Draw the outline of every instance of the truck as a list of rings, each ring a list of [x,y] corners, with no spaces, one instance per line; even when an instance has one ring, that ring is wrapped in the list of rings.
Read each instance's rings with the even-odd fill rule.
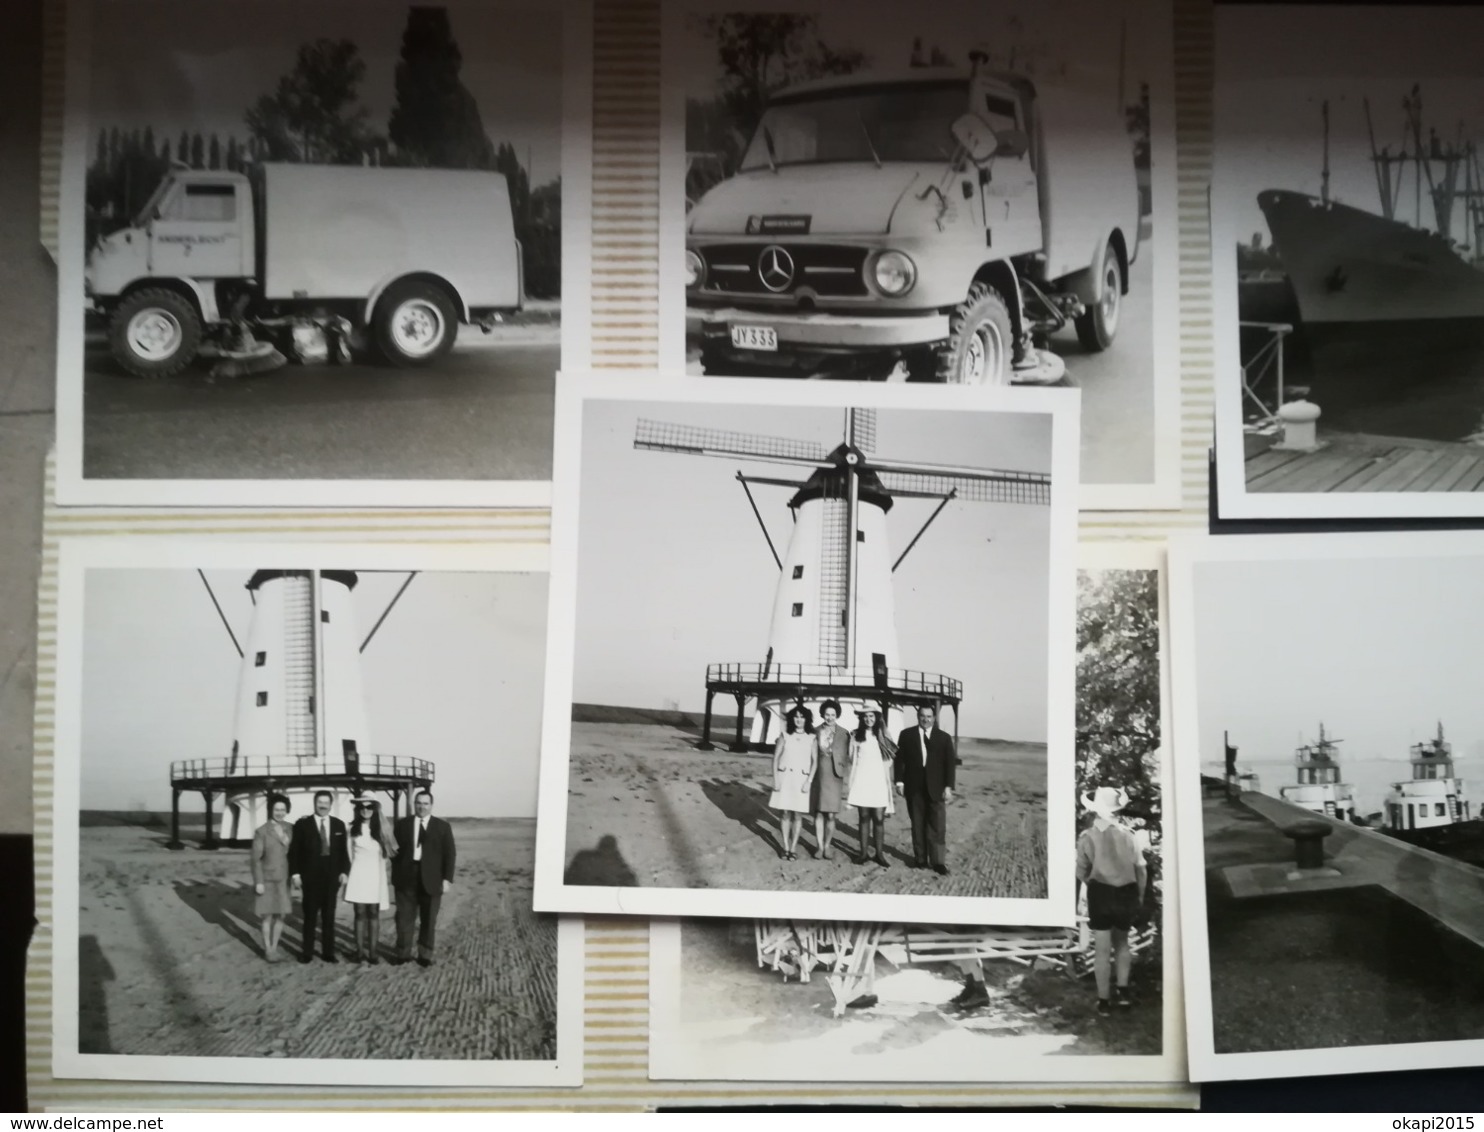
[[[1056,380],[1066,368],[1045,346],[1048,335],[1071,323],[1084,349],[1101,352],[1113,344],[1140,237],[1140,205],[1133,144],[1115,97],[1040,83],[1025,75],[989,70],[984,52],[970,52],[971,69],[924,67],[893,73],[858,73],[788,87],[769,98],[735,173],[697,199],[686,219],[687,341],[708,374],[885,376],[902,364],[909,380],[980,384]]]
[[[131,224],[98,238],[86,257],[85,286],[88,304],[106,320],[109,348],[118,365],[133,375],[163,377],[181,373],[202,350],[229,351],[263,330],[306,323],[346,326],[394,366],[426,366],[450,351],[461,323],[489,327],[524,304],[521,248],[516,240],[507,181],[501,174],[479,171],[264,163],[246,171],[170,169]]]

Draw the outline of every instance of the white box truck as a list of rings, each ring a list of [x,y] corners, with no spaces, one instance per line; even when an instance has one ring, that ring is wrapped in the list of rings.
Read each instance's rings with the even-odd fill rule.
[[[88,254],[84,283],[91,306],[107,318],[110,350],[120,366],[138,376],[167,376],[182,371],[206,344],[224,345],[238,329],[301,318],[342,319],[365,333],[383,357],[396,366],[427,365],[451,349],[461,322],[488,326],[523,303],[522,267],[506,179],[492,172],[264,163],[246,173],[179,169],[169,172],[131,225],[100,238]]]
[[[1072,322],[1085,349],[1103,350],[1113,342],[1139,239],[1140,211],[1132,141],[1112,92],[1100,98],[985,69],[982,54],[971,53],[972,71],[933,67],[819,80],[784,90],[770,99],[735,174],[700,197],[686,219],[687,336],[706,372],[742,374],[888,373],[900,360],[911,379],[979,383],[1054,379],[1065,367],[1042,348],[1046,335]]]

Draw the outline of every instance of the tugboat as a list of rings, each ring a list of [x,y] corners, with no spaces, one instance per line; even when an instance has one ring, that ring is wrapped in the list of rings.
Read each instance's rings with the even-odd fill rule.
[[[1337,756],[1337,744],[1344,741],[1327,737],[1321,721],[1318,741],[1311,745],[1301,745],[1296,750],[1297,784],[1279,788],[1281,799],[1307,810],[1352,823],[1356,822],[1353,786],[1340,781],[1340,768]]]
[[[1445,740],[1443,726],[1439,721],[1436,737],[1410,747],[1411,780],[1394,783],[1392,791],[1387,797],[1382,817],[1384,832],[1401,840],[1461,859],[1477,862],[1484,861],[1484,820],[1473,816],[1464,781],[1455,776],[1451,744]]]

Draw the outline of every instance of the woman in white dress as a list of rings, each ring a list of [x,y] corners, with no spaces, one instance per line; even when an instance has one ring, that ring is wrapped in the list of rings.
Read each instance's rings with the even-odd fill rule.
[[[775,745],[773,763],[773,789],[768,806],[779,812],[783,847],[783,859],[796,860],[796,846],[802,830],[804,815],[811,811],[811,785],[815,768],[814,741],[812,715],[809,709],[800,704],[788,711],[784,733],[780,735]]]
[[[353,800],[355,815],[350,828],[352,867],[346,882],[344,898],[353,908],[356,961],[361,964],[379,964],[380,913],[390,908],[388,877],[388,862],[395,857],[397,848],[390,822],[383,820],[379,801],[359,794]]]
[[[890,867],[883,850],[884,816],[894,813],[892,774],[896,748],[887,734],[883,714],[870,706],[856,711],[857,727],[851,738],[847,804],[857,808],[860,843],[860,851],[857,863],[863,865],[872,860],[884,868]],[[874,856],[869,855],[868,845],[874,842]]]

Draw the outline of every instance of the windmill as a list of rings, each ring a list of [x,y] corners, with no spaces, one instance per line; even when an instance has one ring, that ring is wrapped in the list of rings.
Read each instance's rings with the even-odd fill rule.
[[[951,677],[901,668],[892,576],[950,501],[1048,505],[1051,479],[1046,474],[883,458],[875,454],[876,418],[874,409],[845,409],[842,441],[830,450],[815,442],[640,419],[633,440],[636,449],[774,464],[809,471],[804,480],[737,474],[779,572],[764,662],[709,664],[702,748],[709,748],[713,697],[729,693],[737,702],[737,733],[733,749],[745,749],[741,733],[745,701],[757,700],[753,741],[765,741],[769,718],[795,702],[830,698],[899,706],[912,704],[953,705],[956,719],[963,686]],[[899,498],[938,499],[938,505],[895,560],[891,559],[886,517]],[[790,487],[794,493],[787,504],[795,522],[782,556],[770,537],[750,486]]]
[[[245,585],[253,604],[244,646],[240,644],[203,573],[198,571],[239,659],[231,753],[225,758],[179,760],[172,764],[172,847],[179,847],[179,798],[183,790],[201,792],[206,804],[207,847],[214,847],[216,835],[228,842],[245,840],[268,818],[267,797],[272,792],[289,797],[295,814],[309,813],[316,790],[335,790],[337,815],[347,819],[350,790],[382,790],[390,795],[395,816],[405,795],[433,783],[434,765],[426,760],[368,754],[369,730],[360,657],[414,577],[409,574],[363,641],[358,639],[352,594],[360,578],[353,570],[256,570]],[[219,829],[213,832],[213,800],[219,795],[223,803]]]

